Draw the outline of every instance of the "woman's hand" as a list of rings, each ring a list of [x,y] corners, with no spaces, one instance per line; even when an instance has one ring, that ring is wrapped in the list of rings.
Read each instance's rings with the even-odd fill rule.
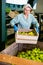
[[[15,24],[14,27],[14,31],[17,32],[18,28]]]

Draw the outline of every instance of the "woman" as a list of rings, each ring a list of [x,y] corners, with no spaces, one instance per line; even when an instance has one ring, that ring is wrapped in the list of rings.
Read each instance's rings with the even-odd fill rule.
[[[13,26],[15,31],[17,31],[19,28],[30,29],[32,23],[34,25],[34,29],[35,28],[37,33],[39,34],[39,26],[38,22],[35,17],[31,14],[32,8],[30,4],[28,4],[24,6],[23,9],[23,13],[20,14],[13,18],[10,23],[11,25],[12,26]],[[14,24],[18,24],[18,28],[16,25]]]

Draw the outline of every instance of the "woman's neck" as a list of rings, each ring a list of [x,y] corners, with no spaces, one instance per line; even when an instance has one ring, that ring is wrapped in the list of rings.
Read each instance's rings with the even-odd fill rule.
[[[29,14],[24,14],[24,17],[27,18],[28,18]]]

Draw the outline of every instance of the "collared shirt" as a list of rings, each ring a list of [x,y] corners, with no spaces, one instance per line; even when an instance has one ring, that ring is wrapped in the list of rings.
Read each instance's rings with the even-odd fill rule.
[[[25,18],[23,13],[22,13],[18,15],[12,19],[10,23],[11,25],[12,26],[13,26],[18,23],[18,28],[30,29],[32,23],[34,26],[34,28],[36,28],[36,32],[39,32],[39,30],[37,30],[39,27],[38,21],[37,21],[35,17],[31,14],[28,15],[28,18]]]

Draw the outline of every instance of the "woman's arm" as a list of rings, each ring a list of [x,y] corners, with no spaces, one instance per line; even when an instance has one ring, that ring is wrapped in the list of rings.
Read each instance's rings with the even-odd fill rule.
[[[14,25],[18,23],[19,23],[19,19],[18,16],[14,17],[10,22],[11,26],[13,27],[15,32],[18,30],[18,26]]]
[[[18,23],[19,23],[19,17],[17,16],[15,17],[10,21],[10,25],[13,26]]]
[[[32,23],[33,24],[35,29],[38,35],[39,33],[39,24],[36,18],[33,16]]]

